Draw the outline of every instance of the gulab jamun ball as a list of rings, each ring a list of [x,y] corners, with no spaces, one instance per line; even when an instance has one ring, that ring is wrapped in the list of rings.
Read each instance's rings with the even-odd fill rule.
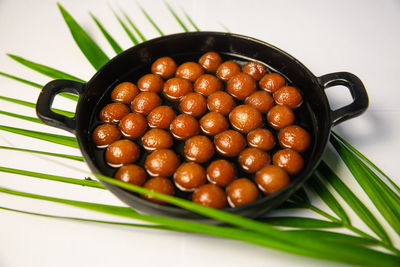
[[[129,140],[123,139],[125,140],[119,140],[114,142],[107,147],[105,154],[105,159],[108,164],[112,167],[119,167],[124,164],[135,163],[138,159],[140,154],[140,150],[138,146],[135,142]]]
[[[253,202],[258,199],[259,195],[259,192],[256,186],[250,179],[244,178],[239,178],[230,183],[226,189],[227,196],[228,202],[231,207],[234,207],[244,205]]]
[[[155,108],[148,114],[147,119],[149,127],[152,128],[168,129],[171,123],[176,116],[176,112],[169,106],[159,106]]]
[[[159,176],[168,177],[172,176],[175,171],[178,167],[180,162],[178,156],[173,150],[169,149],[158,149],[153,152],[149,155],[147,157],[145,161],[145,168],[149,175],[154,176]]]
[[[228,116],[230,112],[231,112],[236,105],[234,98],[229,94],[224,91],[217,91],[208,96],[207,101],[207,105],[208,109],[212,112],[212,111],[217,112],[225,116]]]
[[[144,185],[142,187],[151,191],[163,194],[172,196],[174,193],[174,188],[171,182],[168,178],[164,177],[155,177],[146,181]],[[161,200],[155,198],[149,195],[142,194],[141,197],[150,201],[160,204],[165,204],[165,202]]]
[[[124,104],[120,103],[110,103],[105,106],[100,112],[99,117],[100,120],[106,123],[118,123],[122,118],[123,117],[130,112],[130,110],[128,106]]]
[[[207,102],[206,98],[202,95],[196,92],[193,92],[183,96],[180,102],[179,107],[181,111],[182,112],[193,116],[197,118],[202,116],[207,110]]]
[[[179,77],[173,77],[168,80],[164,83],[163,92],[164,96],[168,99],[172,101],[177,101],[187,94],[192,92],[193,90],[193,85],[189,80]]]
[[[218,186],[214,184],[205,184],[203,185],[202,185],[196,189],[192,196],[192,201],[195,203],[208,207],[212,208],[219,209],[223,208],[227,206],[227,198],[225,192]]]
[[[162,101],[160,97],[157,93],[153,92],[149,92],[145,91],[138,94],[132,102],[131,104],[131,108],[134,112],[139,113],[144,115],[148,115],[152,110],[158,106],[160,106]]]
[[[139,92],[139,90],[137,86],[131,82],[122,82],[115,86],[111,93],[111,100],[114,102],[118,102],[126,104],[129,104],[136,96]]]
[[[92,134],[92,140],[97,147],[100,148],[104,148],[106,147],[115,141],[119,140],[121,137],[121,133],[117,127],[115,125],[111,124],[101,124],[95,128]]]
[[[126,138],[135,139],[141,137],[145,132],[147,128],[147,122],[146,117],[141,114],[137,113],[129,113],[123,117],[120,122],[119,125],[121,132]]]
[[[178,189],[185,192],[191,192],[206,182],[206,173],[203,167],[197,163],[191,162],[187,162],[180,165],[175,172],[173,178],[175,184]]]
[[[229,207],[233,208],[255,202],[261,197],[283,190],[304,169],[312,138],[310,134],[303,126],[307,128],[307,122],[302,120],[301,116],[303,99],[301,89],[292,84],[282,75],[273,71],[273,67],[257,61],[227,60],[230,56],[212,51],[207,51],[199,57],[186,62],[166,55],[153,61],[149,73],[142,73],[133,80],[122,81],[110,89],[109,102],[102,107],[91,135],[94,148],[103,154],[105,166],[112,168],[115,179],[167,195],[182,197],[204,206],[219,209]],[[166,205],[167,203],[141,193],[140,197],[158,204]]]
[[[145,182],[147,178],[147,174],[145,170],[141,167],[137,165],[133,164],[128,164],[119,168],[117,172],[114,174],[114,178],[121,181],[135,185],[140,186]]]
[[[222,62],[222,58],[221,57],[218,53],[214,52],[208,52],[203,55],[200,58],[198,62],[204,69],[206,72],[211,73],[215,73]]]
[[[248,105],[242,105],[235,107],[232,111],[229,116],[229,120],[233,128],[237,130],[242,133],[247,133],[253,130],[258,128],[262,125],[263,121],[261,113],[256,109]]]
[[[185,114],[181,114],[176,117],[173,120],[170,125],[170,131],[174,138],[178,140],[185,140],[199,133],[200,129],[199,123],[198,122],[193,116]]]
[[[211,158],[214,154],[214,146],[212,142],[208,137],[201,135],[196,135],[187,140],[184,146],[184,153],[186,160],[195,162],[200,163],[204,163],[210,160]]]
[[[231,94],[234,97],[239,100],[245,100],[246,97],[250,95],[254,92],[256,91],[257,87],[256,81],[249,75],[244,73],[239,73],[230,78],[228,82],[227,87],[227,92]]]
[[[226,187],[235,177],[236,174],[234,166],[228,161],[223,159],[219,159],[212,162],[210,164],[207,168],[207,180],[211,183],[215,184],[222,187]]]
[[[167,79],[171,77],[175,74],[177,67],[177,65],[175,61],[170,57],[161,57],[154,62],[151,67],[151,71],[152,73],[160,75],[162,78]]]

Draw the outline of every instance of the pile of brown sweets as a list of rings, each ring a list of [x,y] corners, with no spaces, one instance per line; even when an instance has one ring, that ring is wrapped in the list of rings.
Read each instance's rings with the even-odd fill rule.
[[[260,62],[247,62],[243,67],[233,61],[223,61],[220,55],[214,52],[206,52],[197,62],[187,62],[178,66],[172,57],[163,57],[158,59],[151,65],[151,73],[143,76],[135,84],[131,82],[122,82],[114,87],[111,94],[111,103],[102,108],[98,117],[103,123],[97,126],[93,132],[92,139],[97,147],[105,149],[105,160],[107,164],[117,169],[113,178],[165,194],[173,195],[180,191],[189,193],[193,202],[213,208],[235,207],[257,200],[260,196],[275,193],[290,183],[290,176],[300,173],[304,165],[302,153],[310,146],[311,138],[309,133],[301,127],[293,124],[295,120],[293,110],[302,105],[302,95],[295,87],[287,86],[285,79],[280,74],[271,72]],[[141,155],[145,157],[143,167],[136,164]],[[163,202],[142,194],[143,198],[159,203]],[[184,144],[183,152],[177,150],[178,144]],[[242,178],[239,174],[248,173],[247,178]]]

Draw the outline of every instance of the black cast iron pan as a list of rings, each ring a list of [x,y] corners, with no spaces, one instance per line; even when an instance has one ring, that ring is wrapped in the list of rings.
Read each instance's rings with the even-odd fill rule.
[[[76,135],[79,146],[84,157],[92,172],[112,176],[116,170],[108,166],[105,162],[103,156],[104,151],[95,147],[91,140],[91,134],[93,130],[99,123],[97,116],[101,108],[110,102],[110,93],[113,86],[123,81],[131,81],[135,83],[143,75],[150,72],[150,66],[158,57],[169,56],[175,59],[178,64],[188,61],[197,61],[200,56],[206,52],[213,51],[220,53],[224,60],[233,60],[239,63],[255,60],[263,63],[270,69],[283,75],[290,84],[298,88],[302,93],[304,102],[300,108],[295,111],[296,123],[308,130],[312,137],[312,145],[304,155],[306,164],[301,173],[293,177],[291,183],[279,192],[264,197],[255,202],[234,208],[226,208],[226,210],[239,215],[253,218],[261,215],[285,201],[293,193],[301,187],[319,163],[326,146],[332,126],[361,114],[368,108],[368,97],[362,82],[353,74],[346,72],[330,73],[317,78],[306,67],[293,57],[281,50],[267,43],[241,35],[215,32],[195,32],[170,35],[154,39],[134,46],[112,59],[97,72],[87,84],[68,80],[55,80],[50,82],[43,88],[38,100],[36,109],[38,117],[46,124],[66,130]],[[150,214],[194,220],[211,221],[194,213],[175,207],[156,204],[142,199],[136,195],[113,185],[102,182],[105,186],[119,198],[134,209]],[[50,109],[55,96],[62,92],[70,92],[79,96],[75,117],[69,118],[55,113]],[[334,85],[342,85],[348,88],[353,98],[353,103],[336,110],[331,110],[324,90]],[[143,164],[145,154],[139,164]]]

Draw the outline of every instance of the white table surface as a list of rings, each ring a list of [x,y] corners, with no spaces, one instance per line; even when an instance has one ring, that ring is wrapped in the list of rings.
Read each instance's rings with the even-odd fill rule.
[[[233,32],[248,35],[268,42],[286,51],[298,59],[317,76],[338,71],[349,71],[360,77],[368,91],[370,103],[368,111],[358,118],[340,124],[334,129],[381,168],[399,184],[400,180],[399,156],[400,108],[398,104],[400,97],[400,1],[349,1],[345,0],[325,1],[211,1],[170,1],[180,16],[182,6],[202,30],[224,31],[221,22]],[[206,236],[132,228],[45,218],[0,210],[0,266],[12,267],[19,266],[209,266],[302,266],[338,265],[288,254],[240,242]],[[54,1],[13,0],[1,0],[0,5],[0,70],[44,85],[50,79],[26,68],[7,57],[6,53],[15,54],[33,61],[53,67],[87,80],[94,74],[94,70],[81,53],[71,36]],[[158,36],[156,32],[141,13],[134,1],[72,1],[62,0],[61,3],[112,58],[113,52],[89,16],[88,11],[93,12],[124,48],[130,47],[131,43],[110,10],[109,5],[118,11],[118,6],[124,9],[149,39]],[[18,190],[59,197],[104,203],[124,205],[109,192],[10,174],[0,173],[0,185]],[[0,149],[0,166],[15,168],[79,178],[90,174],[85,164],[73,161]],[[8,195],[0,194],[0,205],[5,207],[59,215],[126,221],[122,219],[46,202]],[[79,150],[0,131],[0,145],[21,147],[67,154],[80,155]],[[165,33],[174,33],[182,30],[170,15],[162,1],[144,1],[139,1]],[[39,91],[34,88],[0,76],[0,95],[35,102]],[[0,124],[68,135],[65,131],[0,115]],[[327,92],[333,105],[349,102],[349,94],[344,88],[335,87]],[[34,110],[0,100],[0,109],[30,116],[35,116]],[[350,177],[346,181],[346,171],[342,168],[337,171],[362,199],[366,199],[363,193]],[[57,99],[58,106],[74,110],[71,102]],[[364,229],[360,220],[354,219],[355,224]],[[366,201],[377,216],[381,219],[370,203]],[[307,211],[299,214],[308,217]]]

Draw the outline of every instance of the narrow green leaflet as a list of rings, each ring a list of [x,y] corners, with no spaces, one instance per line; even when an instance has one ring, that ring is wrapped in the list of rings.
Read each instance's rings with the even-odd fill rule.
[[[11,168],[3,167],[0,166],[0,172],[4,172],[11,173],[28,176],[43,179],[49,180],[66,183],[78,185],[91,187],[96,188],[105,189],[103,185],[97,181],[91,180],[72,178],[60,176],[52,175],[24,170],[15,169]]]
[[[96,17],[91,13],[89,13],[92,18],[104,36],[107,40],[111,47],[112,47],[116,54],[120,54],[123,50],[115,40],[107,31]]]
[[[78,161],[84,162],[84,161],[83,157],[79,156],[63,154],[49,152],[43,151],[33,150],[21,148],[4,146],[0,146],[0,149],[4,149],[18,151],[31,153],[40,154],[44,155],[57,157],[75,160]]]
[[[66,136],[54,134],[46,133],[18,128],[8,126],[0,125],[0,130],[1,130],[21,135],[34,138],[39,139],[58,144],[68,146],[75,148],[79,148],[75,138],[73,137]]]
[[[153,20],[145,10],[139,3],[137,3],[140,9],[144,15],[147,19],[161,36],[164,36],[164,34],[161,30],[156,24]]]
[[[240,229],[198,223],[161,217],[139,214],[131,210],[122,207],[57,198],[32,194],[8,189],[0,187],[0,192],[31,198],[45,200],[109,214],[131,218],[159,224],[170,228],[176,230],[195,233],[207,234],[222,237],[238,240],[297,254],[328,260],[353,264],[369,266],[375,266],[381,264],[384,266],[396,266],[400,258],[389,254],[358,246],[328,241],[324,242],[312,243],[307,242],[307,238],[303,235],[304,239],[296,241],[295,237],[297,234],[293,232],[288,232],[278,231],[281,233],[285,233],[291,236],[295,240],[284,242],[286,239],[275,238],[271,239],[266,235]],[[149,194],[155,195],[152,191],[145,190]],[[159,196],[162,195],[155,193]]]
[[[333,137],[330,140],[333,145],[357,181],[382,215],[395,231],[400,235],[400,200],[398,195],[390,189],[390,187],[383,183],[376,174],[354,154],[339,141]]]
[[[338,139],[354,153],[356,154],[362,159],[366,162],[387,179],[392,186],[396,189],[397,193],[400,193],[400,188],[397,184],[372,162],[359,151],[348,142],[339,135],[333,131],[331,132],[333,137]]]
[[[110,60],[105,53],[101,49],[73,18],[62,6],[60,3],[57,3],[58,7],[76,43],[82,52],[95,69],[98,70],[106,63]]]
[[[387,234],[383,228],[371,212],[357,197],[336,175],[329,167],[325,162],[321,162],[316,171],[316,174],[323,179],[329,182],[333,187],[366,225],[384,241],[390,244],[390,240]]]
[[[37,88],[42,89],[43,87],[42,85],[35,83],[31,81],[26,80],[19,77],[14,76],[3,72],[0,72],[0,75],[14,80],[31,86]],[[70,99],[76,101],[78,100],[78,96],[68,93],[60,93],[59,95]]]
[[[43,74],[51,78],[56,79],[65,79],[72,80],[84,83],[85,81],[76,77],[56,69],[40,64],[33,62],[13,54],[7,54],[9,57],[23,65],[33,70]]]
[[[349,224],[350,224],[350,220],[346,213],[342,207],[332,194],[327,188],[319,179],[317,176],[313,175],[309,180],[307,184],[308,185],[316,192],[319,196],[329,207],[344,223]]]
[[[187,13],[184,9],[182,9],[185,16],[189,22],[196,31],[200,31],[200,30],[189,15]]]
[[[297,230],[289,230],[295,232],[299,234],[302,234],[306,236],[311,235],[324,239],[332,241],[340,242],[346,244],[362,244],[371,245],[378,244],[378,241],[352,235],[345,234],[336,232],[321,230],[316,230],[312,229],[302,230],[304,229],[299,230],[295,229]]]
[[[139,228],[145,228],[163,230],[172,230],[167,227],[157,225],[143,224],[138,224],[121,222],[109,221],[97,220],[80,218],[74,217],[64,216],[60,216],[47,214],[32,212],[20,210],[8,208],[0,206],[0,209],[8,211],[20,213],[29,215],[33,215],[43,217],[55,219],[59,219],[77,221],[82,222],[97,223],[113,225],[124,226]]]
[[[166,2],[164,2],[169,11],[181,27],[184,31],[185,32],[189,32],[188,28],[187,28],[183,22],[179,17],[177,14],[170,5]]]
[[[5,111],[0,110],[0,114],[5,115],[11,117],[22,119],[24,120],[33,122],[42,124],[42,122],[38,119],[37,118],[23,115],[12,113]]]
[[[140,38],[142,41],[146,41],[146,38],[144,36],[137,27],[126,13],[121,9],[122,10],[120,10],[122,14],[123,14],[125,18],[132,27],[136,33]]]
[[[259,221],[267,223],[271,225],[278,226],[290,227],[307,228],[331,228],[342,227],[342,224],[340,223],[328,221],[311,218],[293,217],[267,217],[269,218],[265,218],[259,219]]]
[[[114,15],[118,21],[120,25],[121,25],[125,32],[131,40],[135,46],[136,45],[139,43],[135,36],[133,34],[129,29],[118,15],[114,10],[112,10],[114,14]]]
[[[33,87],[40,88],[40,90],[43,86],[37,83],[30,81],[27,80],[13,75],[2,72],[0,72],[0,76],[1,75],[3,76],[17,81],[31,86]]]

